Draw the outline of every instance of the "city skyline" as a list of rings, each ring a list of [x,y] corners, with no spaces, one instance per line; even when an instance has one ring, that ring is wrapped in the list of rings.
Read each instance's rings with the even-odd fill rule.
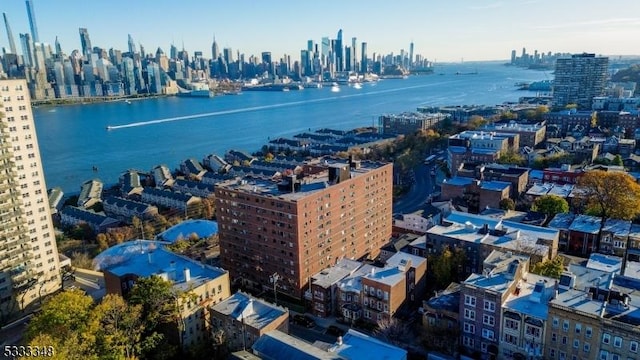
[[[66,54],[81,48],[78,28],[86,28],[91,35],[92,43],[103,48],[128,49],[127,35],[131,34],[137,45],[142,44],[150,53],[160,47],[167,53],[171,43],[190,52],[199,51],[209,54],[214,35],[221,49],[229,47],[234,51],[258,56],[264,51],[271,51],[276,58],[284,54],[297,56],[310,39],[319,44],[322,37],[335,38],[337,32],[342,28],[345,40],[354,37],[369,44],[368,55],[408,52],[411,42],[415,44],[415,54],[421,54],[432,61],[489,60],[508,59],[511,50],[525,47],[528,51],[580,53],[584,51],[607,55],[635,55],[629,40],[640,36],[640,18],[611,15],[589,2],[568,1],[556,4],[546,0],[527,0],[481,4],[465,0],[455,3],[430,4],[418,2],[400,9],[390,2],[367,8],[370,4],[359,1],[344,3],[330,0],[321,8],[314,4],[279,1],[266,8],[247,11],[247,4],[242,2],[220,4],[185,0],[178,9],[167,9],[166,13],[175,16],[175,20],[161,18],[139,20],[140,14],[163,14],[162,5],[153,10],[147,3],[113,1],[106,7],[93,3],[80,3],[62,0],[56,2],[30,1],[37,19],[40,41],[53,45],[57,36]],[[31,33],[25,0],[10,0],[3,4],[15,37],[22,33]],[[607,4],[610,9],[624,9],[625,13],[638,13],[640,4],[615,0]],[[0,46],[9,49],[6,32],[2,31]],[[176,15],[176,10],[182,9],[185,15]],[[88,19],[86,14],[101,14]],[[278,26],[264,26],[272,23]]]

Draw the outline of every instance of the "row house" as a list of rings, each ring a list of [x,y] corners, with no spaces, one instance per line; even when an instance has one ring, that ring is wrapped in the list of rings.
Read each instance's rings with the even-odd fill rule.
[[[545,337],[545,353],[549,359],[587,359],[618,360],[635,359],[639,358],[640,324],[639,308],[640,300],[636,294],[640,284],[638,280],[602,274],[597,282],[585,282],[578,284],[573,273],[566,273],[561,276],[556,296],[550,301],[548,315],[551,324]],[[596,271],[590,268],[590,272]]]
[[[201,164],[195,159],[190,158],[183,161],[180,165],[180,170],[186,177],[200,181],[207,171],[207,170],[203,168]]]
[[[560,130],[561,136],[566,136],[569,130],[574,128],[578,125],[584,128],[589,128],[594,120],[595,116],[595,112],[591,111],[578,111],[573,109],[554,112],[550,112],[544,115],[544,120],[547,125],[557,125]]]
[[[504,199],[510,198],[511,188],[511,183],[500,181],[484,181],[456,176],[450,179],[446,179],[442,181],[440,199],[444,201],[458,199],[463,199],[465,204],[468,205],[470,212],[477,213],[487,208],[500,208],[500,202]]]
[[[70,227],[82,224],[86,224],[92,229],[94,233],[101,233],[106,231],[110,228],[119,226],[120,222],[117,220],[110,217],[80,208],[71,206],[65,206],[60,213],[60,221],[63,226]]]
[[[104,211],[110,216],[130,223],[132,218],[136,217],[140,219],[149,219],[158,215],[158,208],[152,205],[140,202],[113,196],[111,196],[104,199],[103,204]]]
[[[306,151],[311,143],[307,140],[278,138],[269,141],[269,146],[273,146],[278,151],[288,150],[293,151]]]
[[[362,291],[361,295],[364,320],[375,324],[381,321],[390,321],[401,306],[418,300],[424,290],[427,265],[427,259],[400,252],[391,257],[383,268],[374,270],[362,277]]]
[[[465,131],[451,136],[448,138],[448,164],[452,174],[456,174],[463,164],[468,162],[481,164],[484,163],[492,163],[496,162],[500,155],[510,150],[519,150],[519,135],[515,134],[477,131]]]
[[[631,231],[632,225],[630,221],[615,219],[607,219],[603,225],[601,218],[582,214],[578,215],[568,213],[566,214],[558,214],[549,222],[548,227],[560,231],[560,247],[569,253],[578,255],[585,256],[597,251],[603,253],[624,256]]]
[[[500,339],[499,354],[498,359],[544,359],[544,341],[547,328],[548,308],[548,302],[553,298],[557,281],[551,278],[529,273],[518,281],[513,291],[506,299],[501,309]]]
[[[464,166],[457,171],[457,176],[461,177],[472,178],[483,181],[494,181],[507,182],[511,184],[511,191],[510,195],[512,198],[516,198],[526,190],[529,179],[529,175],[530,169],[515,166],[492,163],[492,164]]]
[[[52,215],[56,215],[62,208],[64,204],[63,200],[64,194],[63,190],[59,187],[55,187],[47,190],[48,196],[49,207]]]
[[[236,162],[239,165],[249,165],[257,159],[245,151],[233,150],[228,150],[225,154],[224,160],[230,164],[235,165]]]
[[[390,320],[401,307],[418,300],[422,294],[426,285],[425,278],[427,267],[427,262],[426,258],[400,252],[388,259],[384,267],[380,268],[370,265],[364,265],[337,283],[337,304],[336,309],[341,312],[342,318],[348,322],[360,319],[373,323],[385,320]]]
[[[471,274],[461,285],[459,308],[462,353],[477,359],[497,359],[499,355],[503,305],[509,296],[517,291],[517,287],[521,279],[525,277],[529,268],[529,258],[526,256],[497,251],[493,251],[483,261],[482,272]]]
[[[211,196],[215,195],[215,189],[214,185],[208,184],[203,183],[203,182],[187,180],[180,179],[176,179],[176,180],[172,188],[174,192],[175,191],[183,193],[189,193],[189,194],[203,198],[207,198]]]
[[[216,173],[223,173],[227,172],[232,165],[227,162],[226,160],[215,154],[210,154],[203,158],[203,166],[211,170]]]
[[[129,197],[135,195],[141,195],[143,188],[141,181],[140,174],[134,170],[130,170],[123,173],[119,178],[119,182],[121,194],[124,197]]]
[[[209,307],[211,323],[211,328],[215,331],[223,330],[226,336],[227,345],[230,351],[239,351],[247,348],[251,348],[256,341],[263,335],[273,330],[278,330],[288,334],[289,330],[289,313],[286,308],[280,307],[242,292],[238,292],[233,295]]]
[[[259,169],[248,166],[234,166],[229,170],[228,174],[234,177],[249,177],[258,179],[269,180],[273,180],[278,179],[282,177],[282,173],[276,170],[270,169]]]
[[[283,163],[279,162],[275,159],[272,161],[260,161],[262,160],[254,161],[251,165],[252,168],[263,170],[273,170],[281,173],[287,175],[294,174],[298,175],[302,172],[303,168],[300,164]]]
[[[299,139],[304,139],[308,141],[313,144],[313,143],[317,143],[330,144],[335,142],[338,138],[338,136],[331,134],[316,133],[312,133],[304,132],[306,133],[297,134],[292,137]]]
[[[640,279],[640,225],[632,224],[630,228],[626,252],[623,258],[623,265],[622,274],[629,277]]]
[[[444,291],[436,291],[436,294],[428,300],[423,300],[421,310],[422,314],[422,324],[423,330],[421,334],[430,347],[443,353],[450,354],[456,353],[459,345],[457,341],[452,341],[452,339],[460,339],[460,326],[459,319],[461,285],[457,283],[451,283]]]
[[[159,206],[163,206],[171,209],[175,209],[186,212],[189,206],[199,203],[202,198],[189,194],[175,192],[168,190],[163,190],[152,188],[145,188],[142,194],[142,202],[153,204]]]
[[[442,211],[431,204],[424,204],[422,208],[412,213],[406,214],[394,214],[393,219],[393,232],[394,236],[398,236],[401,234],[409,233],[421,235],[426,233],[429,228],[440,223]]]
[[[89,180],[83,183],[81,187],[81,191],[78,197],[77,206],[81,208],[88,209],[102,201],[101,196],[102,198],[103,183],[99,180],[95,179],[93,180]]]
[[[338,261],[334,266],[325,269],[311,277],[311,282],[310,289],[305,294],[305,298],[310,301],[313,315],[322,318],[329,317],[337,314],[336,307],[338,303],[337,299],[338,293],[338,283],[345,278],[351,275],[362,266],[361,262],[344,258]]]
[[[536,199],[542,196],[549,195],[554,195],[560,197],[564,199],[568,199],[571,195],[574,189],[575,188],[573,184],[564,184],[562,185],[554,183],[536,183],[529,188],[526,193],[526,199],[532,202]]]
[[[158,165],[152,169],[152,174],[155,184],[156,188],[160,189],[172,186],[175,181],[171,172],[169,168],[165,165]]]

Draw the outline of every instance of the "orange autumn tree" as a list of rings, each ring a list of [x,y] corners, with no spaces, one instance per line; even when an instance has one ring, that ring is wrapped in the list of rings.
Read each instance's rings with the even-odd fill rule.
[[[582,190],[581,198],[586,204],[586,213],[590,215],[602,217],[602,227],[608,218],[616,219],[632,220],[640,214],[640,186],[633,177],[623,172],[610,172],[599,170],[593,170],[586,173],[578,178],[577,186]]]

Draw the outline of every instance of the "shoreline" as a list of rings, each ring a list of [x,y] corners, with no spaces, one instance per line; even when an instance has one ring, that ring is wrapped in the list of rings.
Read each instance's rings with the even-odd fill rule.
[[[132,101],[160,98],[174,96],[174,95],[155,94],[151,95],[130,95],[124,96],[90,97],[83,97],[59,99],[37,100],[31,100],[31,106],[35,108],[38,107],[50,107],[76,105],[97,104],[101,103],[118,102],[129,100]]]

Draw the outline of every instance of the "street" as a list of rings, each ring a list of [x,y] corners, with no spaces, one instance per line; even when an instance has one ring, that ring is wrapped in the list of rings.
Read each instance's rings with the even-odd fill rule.
[[[399,199],[393,203],[393,213],[408,214],[420,209],[426,203],[428,196],[434,193],[435,179],[431,174],[431,170],[437,168],[437,165],[428,165],[422,164],[415,169],[414,183],[411,186],[410,190]]]

